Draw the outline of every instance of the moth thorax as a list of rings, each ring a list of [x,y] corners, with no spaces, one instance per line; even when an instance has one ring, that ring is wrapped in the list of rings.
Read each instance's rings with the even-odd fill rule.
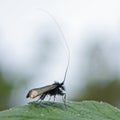
[[[35,90],[31,90],[30,93],[29,97],[32,98],[34,98],[38,96],[38,92]]]

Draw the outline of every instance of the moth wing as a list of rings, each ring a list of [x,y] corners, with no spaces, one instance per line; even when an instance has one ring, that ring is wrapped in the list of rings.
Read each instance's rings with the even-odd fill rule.
[[[47,92],[48,91],[52,90],[58,86],[56,85],[49,85],[44,87],[31,89],[28,93],[26,97],[29,98],[27,97],[34,98]]]
[[[39,95],[40,95],[47,92],[47,91],[54,90],[52,89],[56,88],[57,85],[49,85],[44,87],[33,89],[37,91]]]

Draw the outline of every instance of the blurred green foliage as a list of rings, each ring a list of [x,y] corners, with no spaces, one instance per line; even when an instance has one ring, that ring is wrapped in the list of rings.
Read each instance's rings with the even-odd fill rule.
[[[80,93],[76,96],[74,100],[80,101],[81,100],[94,100],[107,102],[115,106],[120,107],[120,94],[119,96],[120,90],[120,81],[119,79],[115,79],[113,80],[107,80],[103,81],[99,80],[95,80],[91,82],[88,82],[87,84],[82,91],[83,92],[78,92]]]
[[[3,76],[2,72],[0,72],[0,110],[2,110],[8,108],[9,108],[9,103],[10,97],[13,87],[12,82],[11,84],[6,81],[5,80]]]

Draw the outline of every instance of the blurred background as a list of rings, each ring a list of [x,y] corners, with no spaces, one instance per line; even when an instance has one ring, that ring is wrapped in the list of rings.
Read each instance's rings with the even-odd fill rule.
[[[0,3],[0,111],[12,107],[17,106],[24,105],[33,100],[29,99],[26,99],[26,95],[29,90],[33,88],[40,87],[51,84],[55,81],[61,82],[63,80],[66,67],[67,63],[68,50],[66,49],[65,42],[61,33],[60,30],[51,16],[44,11],[48,11],[57,21],[65,37],[70,50],[70,64],[67,76],[65,83],[67,96],[67,100],[81,101],[82,100],[94,100],[107,102],[115,106],[120,107],[120,38],[120,1],[118,0],[73,0],[62,0],[58,1],[54,0],[23,0],[19,1],[13,0],[1,0]],[[57,97],[58,100],[62,102],[61,97]],[[48,97],[46,100],[50,99]]]

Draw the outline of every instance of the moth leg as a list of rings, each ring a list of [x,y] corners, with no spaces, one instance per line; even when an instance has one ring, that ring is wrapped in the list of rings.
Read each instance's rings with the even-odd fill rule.
[[[38,100],[35,101],[38,102],[40,101],[40,104],[43,100],[42,98],[41,100],[41,95],[38,99]]]
[[[52,102],[55,102],[55,98],[56,96],[54,94],[54,101]]]
[[[54,99],[52,103],[53,105],[55,103],[55,99],[56,95],[54,95],[54,98],[52,99]]]
[[[47,94],[42,94],[40,97],[41,100],[44,100]]]
[[[51,95],[49,99],[48,101],[52,100],[51,99]]]
[[[40,99],[40,104],[43,100],[44,99]]]
[[[35,101],[38,102],[41,98],[40,97]]]
[[[36,102],[38,102],[40,99],[40,103],[43,101],[47,94],[42,94]]]
[[[66,93],[64,93],[62,97],[64,104],[66,103]]]

